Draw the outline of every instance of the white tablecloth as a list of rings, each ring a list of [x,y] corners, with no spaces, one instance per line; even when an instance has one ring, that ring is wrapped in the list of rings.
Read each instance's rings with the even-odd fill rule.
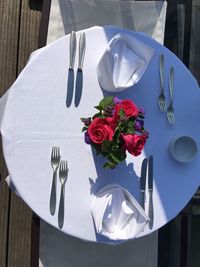
[[[42,218],[54,226],[58,228],[57,213],[53,217],[49,211],[49,200],[52,177],[52,169],[50,164],[51,146],[60,146],[62,158],[68,160],[69,166],[69,177],[66,184],[65,213],[65,221],[62,231],[69,234],[86,240],[111,243],[113,242],[96,234],[91,213],[91,206],[95,192],[108,183],[117,183],[126,188],[139,200],[139,179],[142,159],[150,154],[154,154],[154,191],[153,195],[154,211],[154,226],[152,230],[147,227],[139,236],[145,235],[161,227],[178,214],[190,199],[200,183],[199,172],[200,172],[199,153],[195,160],[188,164],[180,164],[171,158],[168,151],[168,146],[171,139],[181,135],[191,135],[199,144],[200,125],[198,121],[200,110],[200,91],[195,79],[182,63],[168,50],[150,38],[142,34],[111,27],[94,27],[85,31],[87,45],[83,73],[83,90],[80,104],[77,108],[73,104],[67,109],[65,103],[67,89],[68,69],[68,54],[69,36],[64,37],[42,49],[32,57],[28,64],[5,96],[1,98],[1,129],[4,155],[12,182],[25,202]],[[80,118],[94,115],[94,107],[105,94],[99,86],[96,71],[96,66],[109,40],[119,32],[123,32],[131,34],[155,49],[154,57],[141,80],[132,88],[117,95],[122,98],[132,98],[138,106],[143,106],[146,111],[146,117],[145,124],[150,133],[149,139],[141,156],[135,158],[130,155],[125,162],[121,164],[114,170],[104,170],[102,167],[104,160],[92,153],[90,146],[84,143]],[[160,113],[157,100],[160,91],[159,70],[159,56],[161,52],[165,54],[166,62],[165,73],[168,73],[170,66],[174,66],[175,70],[174,93],[174,105],[176,117],[176,126],[169,126],[165,114]],[[169,103],[169,92],[166,86],[167,103]],[[58,182],[57,195],[60,195],[60,185]],[[165,74],[165,85],[168,85],[168,78]]]

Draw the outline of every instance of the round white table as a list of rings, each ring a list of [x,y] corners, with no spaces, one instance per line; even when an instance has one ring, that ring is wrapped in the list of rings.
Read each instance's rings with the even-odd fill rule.
[[[12,182],[20,195],[35,213],[50,224],[58,228],[58,201],[56,208],[56,212],[53,217],[49,211],[49,201],[52,179],[52,168],[50,162],[52,146],[60,146],[62,159],[67,159],[69,167],[69,175],[65,190],[65,214],[64,225],[61,231],[85,240],[109,243],[117,243],[96,233],[91,213],[91,206],[96,192],[105,185],[109,183],[117,183],[126,188],[139,202],[139,191],[141,164],[143,158],[152,154],[154,158],[154,175],[153,190],[154,222],[153,229],[146,228],[139,236],[143,236],[160,228],[177,215],[191,198],[200,183],[200,153],[191,163],[183,164],[177,162],[171,158],[168,149],[170,141],[175,137],[183,135],[192,136],[199,144],[200,128],[199,118],[200,110],[200,92],[197,82],[188,70],[177,57],[166,48],[144,34],[112,27],[94,27],[85,30],[87,44],[83,70],[83,86],[81,99],[78,106],[74,106],[74,98],[71,107],[66,107],[66,100],[69,59],[69,36],[64,37],[39,50],[33,54],[27,65],[13,85],[1,99],[0,105],[1,113],[1,129],[4,155]],[[143,106],[146,112],[145,126],[149,131],[150,135],[143,153],[138,157],[128,156],[126,160],[113,170],[102,169],[104,159],[92,152],[91,147],[84,142],[80,118],[93,115],[95,111],[94,107],[107,93],[100,88],[97,77],[96,66],[110,39],[119,32],[131,34],[155,50],[153,57],[146,71],[139,82],[131,88],[117,94],[120,99],[131,98],[139,106]],[[167,121],[166,115],[160,112],[158,105],[158,96],[160,92],[159,65],[159,56],[161,52],[165,55],[165,91],[168,105],[170,100],[168,85],[168,75],[171,65],[175,69],[174,92],[174,105],[176,120],[176,125],[170,126]],[[57,185],[57,195],[59,200],[60,192],[60,184],[58,180]],[[74,76],[75,82],[77,73],[75,68]],[[74,64],[77,66],[78,55]],[[80,32],[76,32],[79,38]]]

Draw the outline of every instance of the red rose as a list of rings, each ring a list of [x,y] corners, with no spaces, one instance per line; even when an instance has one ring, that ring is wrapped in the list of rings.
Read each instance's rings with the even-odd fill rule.
[[[138,109],[136,105],[134,104],[132,100],[126,99],[128,100],[122,100],[119,104],[115,105],[115,117],[118,118],[119,118],[119,114],[118,116],[120,110],[123,109],[125,113],[125,116],[128,118],[133,116],[137,116],[138,114]]]
[[[88,134],[91,140],[96,144],[100,144],[105,140],[112,140],[114,133],[115,124],[113,123],[113,119],[110,117],[106,117],[108,118],[95,118],[90,125],[88,129]]]
[[[122,139],[124,142],[124,148],[131,154],[135,156],[136,156],[140,155],[143,149],[146,142],[147,136],[147,135],[128,134],[126,135],[122,135]]]

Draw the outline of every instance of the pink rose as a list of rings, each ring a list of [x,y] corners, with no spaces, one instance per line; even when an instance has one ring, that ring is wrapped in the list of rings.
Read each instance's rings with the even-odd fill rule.
[[[101,144],[104,140],[112,140],[112,138],[114,134],[115,125],[112,118],[110,117],[106,117],[108,118],[95,118],[90,125],[88,129],[88,134],[93,143],[97,144]]]
[[[138,114],[138,109],[136,105],[134,104],[132,100],[126,99],[128,100],[122,100],[121,102],[116,105],[115,106],[115,118],[118,119],[119,117],[119,112],[122,108],[123,109],[125,113],[125,117],[130,118],[128,117],[137,116]]]
[[[130,134],[126,134],[128,135],[123,135],[121,136],[124,143],[124,149],[125,149],[131,154],[135,156],[136,156],[140,155],[143,149],[146,142],[147,136],[148,135],[142,134],[144,135]]]

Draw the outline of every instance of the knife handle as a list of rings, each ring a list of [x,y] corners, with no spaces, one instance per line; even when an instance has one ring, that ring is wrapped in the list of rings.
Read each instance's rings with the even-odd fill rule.
[[[70,37],[70,61],[69,68],[72,69],[74,68],[75,57],[76,49],[76,33],[73,31],[72,30]]]
[[[150,220],[149,223],[149,228],[152,229],[153,227],[154,218],[153,203],[153,191],[151,190],[149,190],[149,209],[148,216]]]
[[[160,56],[160,60],[159,69],[160,75],[161,89],[163,92],[164,88],[164,56],[162,53]]]
[[[173,103],[173,96],[174,82],[174,68],[172,67],[170,68],[169,79],[169,87],[170,91],[171,103]]]
[[[85,34],[83,31],[80,35],[79,44],[79,56],[78,69],[82,70],[83,66],[83,63],[85,54],[86,42]]]

